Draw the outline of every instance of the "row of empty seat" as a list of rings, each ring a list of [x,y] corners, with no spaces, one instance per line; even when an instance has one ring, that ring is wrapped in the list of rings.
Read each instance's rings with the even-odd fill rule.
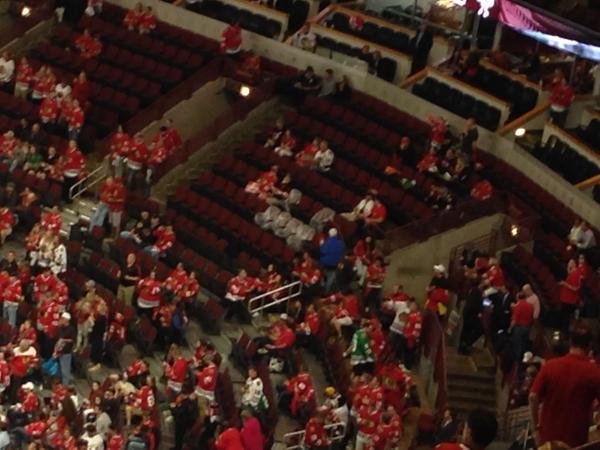
[[[533,151],[533,155],[551,169],[560,175],[572,184],[576,184],[594,176],[600,174],[600,161],[597,163],[592,162],[589,158],[582,155],[566,143],[555,137],[550,137],[544,145],[540,144]]]
[[[590,121],[586,127],[580,127],[575,131],[578,137],[584,141],[588,146],[600,154],[600,119],[595,118]]]
[[[480,125],[490,130],[494,131],[499,127],[500,123],[501,113],[499,109],[484,102],[466,93],[432,77],[426,77],[422,83],[416,84],[412,87],[412,93],[427,100],[464,118],[474,117],[478,125]]]
[[[462,80],[499,98],[511,104],[511,112],[508,120],[518,117],[527,112],[535,107],[538,99],[538,90],[528,86],[516,79],[510,77],[495,70],[479,65],[477,69],[477,74],[473,77],[461,77]]]

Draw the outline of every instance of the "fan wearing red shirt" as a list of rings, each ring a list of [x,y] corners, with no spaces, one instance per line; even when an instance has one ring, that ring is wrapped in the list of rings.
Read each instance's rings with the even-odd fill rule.
[[[86,73],[82,71],[78,76],[74,78],[72,85],[72,97],[79,102],[80,106],[85,109],[89,106],[88,99],[90,92],[90,85],[87,79]]]
[[[368,225],[377,225],[382,223],[386,219],[387,215],[387,210],[384,204],[375,198],[370,212],[367,217],[364,218],[365,223]]]
[[[166,148],[169,155],[180,148],[183,142],[182,138],[179,132],[175,126],[172,119],[166,119],[164,131],[161,129],[163,136],[163,140]]]
[[[483,275],[483,280],[486,285],[496,289],[503,287],[505,284],[505,278],[504,273],[501,267],[500,267],[496,258],[490,258],[489,262],[489,266],[486,271]]]
[[[237,21],[234,21],[233,23],[225,28],[221,36],[220,51],[223,54],[231,55],[236,54],[241,50],[242,40],[242,30]]]
[[[182,356],[179,347],[173,345],[169,351],[169,355],[172,362],[170,364],[166,362],[163,365],[164,371],[167,378],[167,390],[176,395],[181,391],[184,382],[186,378],[189,364],[189,361]]]
[[[55,123],[58,117],[59,107],[57,99],[55,94],[51,94],[43,99],[39,109],[39,114],[41,122],[45,124],[51,124]]]
[[[111,423],[108,433],[107,444],[107,450],[123,450],[124,445],[125,441],[124,437],[116,431],[115,427],[116,425]]]
[[[381,258],[376,258],[374,262],[367,267],[366,278],[366,285],[364,290],[365,302],[366,306],[373,307],[378,310],[379,306],[381,289],[386,275],[386,270]]]
[[[0,156],[7,158],[12,158],[14,151],[19,143],[15,136],[13,131],[9,130],[0,136]]]
[[[529,399],[531,414],[531,427],[535,430],[534,437],[538,446],[550,441],[561,441],[573,448],[581,446],[588,441],[589,426],[592,422],[593,405],[600,399],[600,369],[596,363],[590,360],[590,353],[592,341],[592,334],[590,329],[584,322],[576,322],[571,332],[571,344],[569,353],[564,356],[547,360],[536,377],[530,392]]]
[[[0,245],[4,244],[7,237],[12,233],[13,227],[16,223],[16,219],[14,214],[6,207],[2,207],[0,210]]]
[[[211,403],[215,401],[215,393],[218,375],[218,368],[214,362],[210,361],[203,364],[196,375],[196,386],[195,391],[196,395],[206,398]]]
[[[324,450],[329,448],[330,444],[330,440],[324,426],[325,424],[325,414],[319,410],[315,416],[309,419],[304,430],[304,438],[303,443],[306,448],[310,450]]]
[[[41,225],[44,230],[49,231],[54,234],[58,235],[62,226],[62,218],[60,214],[60,210],[57,206],[53,206],[49,212],[43,216],[41,221]]]
[[[141,134],[137,133],[129,144],[129,150],[127,156],[127,166],[128,170],[127,185],[131,189],[135,179],[142,169],[148,158],[148,149]]]
[[[154,244],[146,247],[143,249],[154,258],[156,259],[165,254],[173,245],[176,239],[175,234],[171,225],[162,225],[157,228],[153,233],[156,240]]]
[[[517,296],[517,302],[513,309],[511,322],[512,342],[514,355],[517,361],[519,361],[529,344],[530,331],[534,321],[534,308],[532,304],[528,302],[524,293],[519,293]]]
[[[381,421],[381,415],[382,413],[380,407],[374,402],[368,401],[359,407],[357,411],[357,418],[358,432],[356,436],[355,446],[356,450],[368,448],[372,445],[374,436]]]
[[[115,170],[115,176],[122,176],[123,172],[123,162],[128,156],[130,148],[130,143],[132,139],[128,134],[124,132],[122,125],[119,125],[116,132],[112,136],[110,140],[110,153],[111,163]]]
[[[128,30],[133,31],[137,29],[140,25],[145,11],[141,3],[137,3],[134,8],[129,10],[125,16],[122,23],[126,26]]]
[[[69,139],[76,141],[78,138],[84,123],[85,119],[85,115],[83,110],[80,105],[77,99],[73,99],[70,107],[68,116],[66,117],[67,121]]]
[[[313,350],[317,349],[318,337],[321,330],[321,324],[319,314],[316,310],[314,304],[311,303],[307,306],[303,322],[299,323],[296,328],[296,339],[299,345]]]
[[[387,410],[381,415],[381,421],[372,438],[372,444],[371,446],[373,450],[384,450],[392,448],[398,448],[399,446],[403,430],[402,421],[392,406],[389,406]]]
[[[422,172],[428,171],[431,172],[437,172],[437,168],[438,158],[435,148],[431,147],[429,150],[417,164],[417,169]]]
[[[169,291],[175,296],[180,296],[187,282],[188,275],[184,268],[183,263],[179,262],[174,270],[170,274],[165,281],[165,288]]]
[[[145,10],[141,16],[139,23],[139,34],[148,34],[156,28],[156,18],[153,12],[152,7],[148,5]]]
[[[200,290],[200,285],[197,279],[195,271],[191,271],[187,278],[185,283],[179,294],[182,301],[186,302],[188,305],[192,304]]]
[[[70,201],[69,192],[72,185],[76,183],[81,176],[85,168],[85,160],[82,154],[78,148],[75,140],[70,140],[67,148],[62,157],[62,166],[64,182],[63,185],[64,190],[63,192],[65,200]]]
[[[244,59],[242,63],[238,68],[236,72],[236,78],[241,81],[250,84],[256,84],[259,80],[261,68],[261,57],[252,50],[249,50]]]
[[[485,200],[490,198],[493,192],[493,187],[488,180],[480,180],[475,182],[471,190],[471,197],[478,200]]]
[[[280,407],[291,412],[292,416],[297,416],[300,412],[302,408],[309,408],[315,403],[315,393],[312,379],[309,373],[300,368],[297,375],[288,379],[281,385],[276,386],[279,394],[280,402]]]
[[[92,231],[95,227],[99,227],[103,226],[106,216],[109,215],[109,221],[117,235],[120,224],[121,217],[126,197],[126,190],[123,184],[119,179],[108,176],[100,188],[99,202],[94,215],[90,221],[89,230]]]
[[[135,397],[132,404],[126,406],[126,422],[127,426],[131,426],[131,420],[133,416],[141,416],[146,411],[150,411],[155,407],[156,403],[152,378],[148,375],[143,382],[143,384],[135,394]]]
[[[101,53],[102,49],[102,45],[100,41],[95,37],[91,35],[88,29],[84,29],[82,34],[75,39],[74,45],[80,52],[82,58],[87,60],[95,58]]]
[[[153,141],[149,147],[149,156],[147,162],[146,176],[145,179],[147,185],[151,184],[153,174],[156,173],[157,168],[166,160],[168,154],[163,138],[161,134],[157,134]]]
[[[13,328],[16,327],[18,309],[23,299],[22,286],[19,278],[12,276],[9,280],[8,284],[3,288],[2,297],[1,297],[4,303],[3,307],[4,309],[3,314],[9,323]]]
[[[288,350],[292,348],[295,342],[296,336],[294,332],[287,324],[284,320],[280,320],[274,324],[271,328],[269,332],[269,336],[271,343],[264,346],[268,349],[272,351],[281,351]]]
[[[550,94],[550,115],[553,123],[560,127],[563,126],[567,118],[569,108],[575,97],[575,92],[568,83],[565,77],[561,74],[552,87]]]
[[[225,309],[226,309],[225,320],[229,320],[235,315],[241,323],[250,323],[250,316],[244,301],[249,299],[251,293],[259,287],[260,281],[252,277],[248,277],[247,272],[243,269],[239,271],[238,275],[229,280],[227,288],[227,292],[222,302]]]
[[[26,98],[33,80],[34,73],[33,68],[29,65],[28,60],[24,57],[22,57],[16,71],[15,85],[14,96],[21,98]]]
[[[436,446],[433,450],[484,450],[493,442],[496,437],[498,426],[495,414],[487,410],[479,409],[474,409],[469,415],[464,427],[461,439],[462,443],[442,443]]]
[[[146,310],[159,307],[162,297],[161,292],[163,283],[156,279],[156,273],[153,269],[147,277],[140,280],[137,285],[138,295],[137,303],[139,308]]]
[[[573,260],[569,260],[567,267],[567,275],[565,280],[559,282],[560,290],[559,295],[559,299],[561,303],[561,317],[562,323],[561,328],[564,332],[568,332],[570,321],[581,301],[580,295],[580,291],[583,279],[582,272],[578,267],[576,262]]]

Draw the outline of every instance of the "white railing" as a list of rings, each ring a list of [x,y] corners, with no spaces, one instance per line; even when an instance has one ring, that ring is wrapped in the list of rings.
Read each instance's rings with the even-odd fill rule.
[[[292,299],[298,297],[302,291],[302,284],[299,280],[251,298],[248,303],[248,310],[250,314],[254,314],[272,307],[279,304],[287,302]],[[283,295],[279,297],[273,297],[279,293]]]
[[[504,441],[511,442],[517,439],[529,430],[530,418],[529,406],[522,406],[522,407],[510,409],[506,412],[505,416],[500,418],[499,422],[500,424],[498,435]]]
[[[301,430],[287,433],[283,436],[283,442],[286,447],[286,450],[299,450],[307,448],[304,443],[304,430]],[[342,440],[346,433],[346,425],[342,422],[337,422],[335,423],[325,425],[324,427],[328,434],[329,439],[331,443],[337,442]]]
[[[73,200],[101,182],[108,176],[109,171],[108,171],[106,162],[102,162],[99,166],[85,177],[80,180],[73,185],[69,190],[69,199]]]

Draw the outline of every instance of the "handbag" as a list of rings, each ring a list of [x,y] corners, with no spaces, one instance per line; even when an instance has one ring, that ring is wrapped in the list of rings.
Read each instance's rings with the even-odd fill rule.
[[[50,358],[42,364],[41,368],[43,373],[49,376],[54,376],[58,375],[59,371],[59,363],[57,359],[55,358]]]

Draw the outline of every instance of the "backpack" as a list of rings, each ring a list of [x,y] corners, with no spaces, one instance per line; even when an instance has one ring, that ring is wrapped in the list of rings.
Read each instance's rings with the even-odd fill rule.
[[[128,439],[126,447],[126,450],[148,450],[148,445],[146,439],[140,436],[134,435]]]

